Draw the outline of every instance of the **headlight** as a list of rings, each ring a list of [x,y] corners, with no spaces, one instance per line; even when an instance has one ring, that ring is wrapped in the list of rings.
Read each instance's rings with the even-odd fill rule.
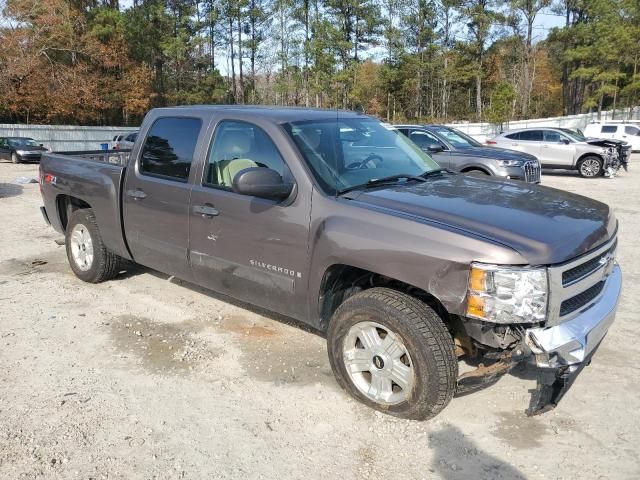
[[[470,271],[467,300],[467,316],[495,323],[534,323],[546,320],[548,291],[547,278],[547,271],[543,268],[535,268],[513,267],[473,263]]]
[[[27,152],[23,150],[16,150],[15,154],[16,153],[19,156],[23,156],[27,154]]]
[[[520,160],[498,160],[498,164],[503,167],[519,167],[523,165],[523,162]]]

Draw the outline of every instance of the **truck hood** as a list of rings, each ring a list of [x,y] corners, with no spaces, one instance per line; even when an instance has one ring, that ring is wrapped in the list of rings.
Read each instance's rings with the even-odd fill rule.
[[[458,155],[480,158],[486,158],[500,160],[508,160],[537,161],[537,158],[533,155],[527,153],[511,150],[488,146],[486,147],[480,147],[458,148],[453,151]]]
[[[560,263],[590,251],[613,236],[617,227],[617,221],[607,205],[579,195],[547,187],[512,181],[463,175],[446,175],[439,177],[431,177],[426,182],[350,192],[350,198],[357,202],[382,209],[392,214],[408,215],[424,221],[463,231],[468,235],[482,237],[511,248],[523,256],[529,265],[543,265]]]

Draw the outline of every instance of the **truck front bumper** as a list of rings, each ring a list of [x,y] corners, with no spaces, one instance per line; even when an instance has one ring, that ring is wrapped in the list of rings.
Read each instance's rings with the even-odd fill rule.
[[[534,362],[538,367],[547,368],[555,368],[578,365],[586,360],[603,339],[614,320],[622,284],[621,269],[616,264],[606,282],[599,300],[572,320],[550,327],[533,328],[526,331],[525,341],[534,355]]]
[[[622,277],[620,267],[616,264],[607,280],[600,299],[573,319],[558,325],[547,327],[533,328],[526,331],[525,342],[533,354],[529,359],[529,365],[537,370],[537,387],[533,392],[527,415],[534,415],[542,413],[554,408],[571,386],[582,369],[590,363],[591,359],[614,320],[622,285]]]

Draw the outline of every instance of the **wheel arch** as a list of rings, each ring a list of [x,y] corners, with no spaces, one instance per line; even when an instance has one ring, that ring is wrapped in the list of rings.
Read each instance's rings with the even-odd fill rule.
[[[598,158],[602,163],[604,167],[604,158],[600,154],[592,152],[587,152],[578,157],[578,158],[576,162],[576,167],[583,160],[588,157],[594,157]]]
[[[494,176],[494,175],[487,167],[478,165],[470,165],[472,166],[467,166],[460,170],[461,173],[467,173],[475,171],[480,171],[490,176]]]
[[[411,284],[368,269],[358,267],[344,263],[334,263],[325,269],[321,283],[318,297],[317,312],[320,319],[320,329],[326,331],[335,310],[347,299],[358,292],[377,287],[384,287],[405,293],[422,301],[431,306],[448,326],[451,320],[449,313],[439,298],[424,289]]]
[[[56,197],[56,207],[58,219],[63,230],[66,230],[69,219],[75,210],[92,208],[90,204],[84,200],[78,197],[66,194],[61,194]]]

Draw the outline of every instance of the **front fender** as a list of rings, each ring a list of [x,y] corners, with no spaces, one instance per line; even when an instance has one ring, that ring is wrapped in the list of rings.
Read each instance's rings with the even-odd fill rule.
[[[320,325],[318,302],[325,273],[332,265],[341,264],[359,268],[397,280],[426,291],[438,299],[450,314],[464,314],[469,267],[472,261],[480,261],[488,263],[515,264],[526,263],[520,255],[510,248],[450,227],[436,224],[399,214],[394,214],[354,203],[346,199],[325,197],[314,193],[310,243],[311,260],[309,287],[309,310],[312,323]]]

